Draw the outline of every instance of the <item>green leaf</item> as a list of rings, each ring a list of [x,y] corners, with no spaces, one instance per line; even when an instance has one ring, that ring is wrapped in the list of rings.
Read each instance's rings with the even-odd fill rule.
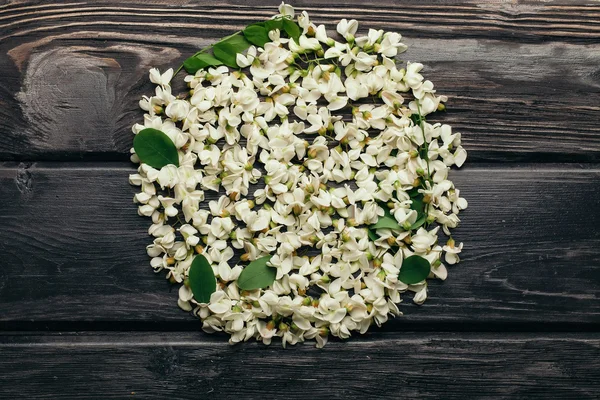
[[[410,229],[412,230],[417,229],[423,225],[427,220],[428,215],[425,211],[426,205],[423,201],[423,194],[418,192],[416,188],[407,192],[411,198],[411,202],[410,209],[417,211],[417,220],[411,225]]]
[[[399,273],[398,279],[402,282],[409,285],[418,283],[426,279],[430,272],[431,268],[429,261],[422,257],[417,255],[413,255],[404,259]]]
[[[239,34],[229,37],[228,38],[217,43],[217,45],[225,44],[229,45],[233,48],[235,49],[236,53],[238,53],[243,51],[247,49],[250,45],[250,43],[246,40],[244,36],[240,34]]]
[[[277,269],[266,265],[272,256],[270,255],[252,261],[248,266],[246,266],[238,278],[237,283],[238,287],[243,290],[253,290],[261,288],[265,288],[272,284],[275,280]]]
[[[237,68],[238,66],[236,60],[236,56],[237,52],[235,50],[233,46],[226,44],[219,44],[218,46],[214,46],[213,49],[214,55],[226,65],[233,68]]]
[[[416,220],[414,224],[411,225],[410,229],[413,230],[417,229],[423,225],[427,220],[427,217],[429,217],[425,214],[421,214],[421,216]]]
[[[393,229],[401,229],[401,228],[394,217],[390,217],[390,216],[385,215],[381,217],[380,217],[378,221],[374,224],[370,226],[369,227],[370,230],[382,229],[386,228]]]
[[[236,60],[236,55],[242,52],[248,48],[252,44],[247,41],[243,35],[236,35],[229,38],[219,42],[213,46],[213,53],[215,57],[221,61],[226,65],[233,68],[238,68]]]
[[[184,61],[183,65],[187,72],[191,74],[196,72],[201,69],[211,66],[216,66],[224,64],[212,55],[208,53],[202,53],[191,57]]]
[[[373,231],[370,229],[368,229],[368,236],[371,241],[377,241],[375,240],[379,239],[378,235]]]
[[[414,224],[411,225],[410,229],[412,230],[417,229],[423,225],[427,220],[428,215],[425,211],[426,205],[423,201],[423,194],[416,192],[416,194],[412,193],[409,193],[412,202],[410,206],[410,209],[417,211],[418,215],[417,214],[417,219]]]
[[[159,130],[151,128],[146,128],[141,131],[134,137],[133,144],[134,149],[141,162],[145,163],[154,168],[159,169],[166,165],[172,164],[179,167],[179,158],[177,150],[174,143],[166,134]]]
[[[265,43],[270,42],[270,38],[269,38],[267,29],[263,26],[257,24],[253,24],[244,29],[243,33],[246,39],[251,43],[255,45],[260,47],[264,47]]]
[[[290,38],[293,38],[297,43],[302,32],[300,28],[296,23],[291,20],[287,19],[282,19],[283,28]]]
[[[420,192],[416,197],[411,198],[412,204],[411,202],[410,209],[417,211],[419,213],[423,213],[424,209],[423,196]]]
[[[265,21],[264,24],[265,27],[268,32],[277,29],[281,31],[283,28],[283,20],[279,18],[280,19],[273,19]]]
[[[418,186],[407,191],[407,194],[409,194],[409,197],[412,198],[419,196],[422,196],[422,193],[418,192],[419,188]]]
[[[390,212],[389,208],[384,204],[380,204],[378,205],[384,209],[384,215],[380,217],[377,222],[369,227],[370,230],[382,229],[386,228],[393,229],[401,229],[401,228],[394,216]]]
[[[201,303],[208,303],[210,300],[211,294],[216,291],[216,279],[212,268],[209,262],[203,255],[199,254],[194,259],[190,267],[188,279],[191,290],[196,300]]]

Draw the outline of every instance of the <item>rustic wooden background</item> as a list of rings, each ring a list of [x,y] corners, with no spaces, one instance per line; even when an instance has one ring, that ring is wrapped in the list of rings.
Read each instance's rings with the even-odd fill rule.
[[[421,308],[406,302],[400,307],[406,315],[367,335],[346,342],[334,341],[321,350],[305,344],[287,350],[251,343],[230,347],[225,337],[203,334],[197,319],[177,309],[177,291],[150,270],[145,252],[147,220],[137,216],[127,178],[135,166],[128,161],[132,124],[142,117],[136,101],[152,89],[146,70],[175,66],[197,49],[274,12],[278,1],[126,1],[77,2],[0,1],[0,312],[0,398],[183,398],[423,398],[599,398],[600,389],[600,111],[600,1],[397,1],[295,1],[298,9],[307,9],[316,22],[334,24],[342,17],[359,19],[362,26],[401,31],[410,47],[405,59],[423,62],[439,90],[450,97],[444,120],[462,132],[469,158],[467,166],[451,175],[470,203],[455,237],[465,242],[464,262],[450,269],[448,281],[431,284],[431,297]]]

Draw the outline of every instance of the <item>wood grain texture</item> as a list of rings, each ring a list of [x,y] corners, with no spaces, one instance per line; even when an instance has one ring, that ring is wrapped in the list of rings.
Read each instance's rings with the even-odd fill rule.
[[[403,333],[393,334],[372,334],[360,341],[330,342],[322,351],[310,345],[298,345],[287,351],[275,344],[269,347],[254,343],[230,346],[222,341],[206,341],[191,333],[161,334],[139,334],[129,332],[105,334],[63,334],[52,336],[15,336],[8,334],[0,336],[0,374],[4,383],[0,387],[0,396],[9,399],[33,398],[40,399],[114,399],[131,398],[154,399],[199,399],[281,398],[292,399],[323,398],[339,399],[358,398],[380,399],[391,398],[497,399],[501,398],[554,399],[596,399],[600,388],[600,337],[596,334],[558,336],[554,335],[426,334]]]
[[[439,91],[449,96],[449,112],[439,118],[462,132],[472,161],[600,162],[600,129],[596,121],[600,106],[600,5],[596,2],[477,1],[393,2],[389,1],[365,2],[354,0],[333,6],[328,1],[296,2],[298,9],[307,9],[314,21],[332,26],[342,17],[360,19],[362,30],[372,27],[400,31],[410,47],[404,59],[424,62],[426,75],[432,77]],[[142,118],[136,103],[140,97],[153,91],[146,74],[149,68],[176,66],[190,53],[253,21],[270,17],[279,1],[246,1],[243,5],[224,2],[198,3],[172,0],[155,3],[136,1],[121,2],[111,1],[56,4],[40,2],[11,2],[0,8],[0,52],[8,55],[0,59],[0,159],[29,161],[42,160],[126,160],[131,143],[130,126]]]
[[[127,176],[134,168],[128,161],[132,124],[142,119],[137,100],[154,89],[146,76],[150,67],[175,67],[193,52],[250,23],[273,15],[280,1],[105,0],[56,2],[11,0],[0,3],[0,162],[0,179],[0,399],[114,399],[365,398],[534,398],[597,399],[600,392],[600,190],[600,2],[592,0],[444,0],[366,1],[295,0],[296,9],[306,9],[314,20],[332,27],[341,17],[360,19],[362,33],[369,27],[400,31],[409,47],[403,59],[423,62],[438,91],[449,96],[449,112],[435,118],[461,131],[471,164],[451,175],[470,205],[454,238],[465,243],[462,263],[450,269],[447,282],[432,282],[429,300],[419,308],[406,296],[400,307],[405,315],[359,338],[329,343],[323,351],[304,344],[289,350],[252,343],[229,347],[225,335],[203,335],[199,320],[176,307],[177,291],[160,275],[153,275],[146,252],[148,219],[137,216]]]
[[[98,323],[107,329],[123,326],[133,329],[170,329],[160,322],[171,321],[180,329],[198,329],[198,320],[179,310],[176,304],[177,293],[162,276],[152,274],[145,248],[151,239],[147,235],[148,219],[137,216],[132,199],[135,189],[127,184],[127,176],[134,170],[127,164],[42,164],[7,166],[0,169],[0,250],[3,266],[0,270],[0,318],[8,329],[58,329],[76,321],[75,328],[93,329]],[[432,283],[429,300],[421,308],[412,304],[408,295],[400,308],[406,315],[386,325],[389,330],[422,329],[426,326],[466,329],[537,329],[547,323],[555,329],[596,329],[600,324],[600,232],[596,228],[600,223],[600,188],[597,184],[600,172],[595,166],[577,168],[563,165],[515,165],[511,169],[492,166],[468,167],[452,173],[452,178],[470,204],[454,237],[465,244],[462,263],[450,269],[448,281]]]

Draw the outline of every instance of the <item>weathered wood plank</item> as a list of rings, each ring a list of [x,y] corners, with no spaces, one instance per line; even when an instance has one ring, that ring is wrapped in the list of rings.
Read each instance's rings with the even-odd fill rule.
[[[598,334],[556,335],[509,334],[501,336],[490,334],[372,334],[360,340],[329,343],[322,351],[309,345],[299,345],[286,352],[275,344],[270,347],[255,343],[231,346],[220,340],[206,340],[193,333],[139,334],[129,332],[104,334],[63,334],[51,336],[15,336],[8,334],[0,336],[0,373],[4,382],[0,387],[0,397],[11,399],[27,398],[46,399],[138,398],[151,399],[189,399],[287,398],[291,399],[324,398],[342,399],[353,398],[460,398],[596,399],[600,388],[600,338]]]
[[[354,0],[334,7],[326,1],[298,3],[299,9],[307,8],[315,21],[332,24],[342,17],[361,19],[361,28],[372,27],[397,30],[403,33],[410,48],[405,59],[422,61],[439,90],[449,96],[449,113],[441,118],[464,133],[464,141],[473,161],[508,161],[575,162],[600,161],[600,129],[596,123],[600,100],[600,5],[594,2],[564,5],[559,2],[509,2],[445,1],[427,4],[417,1],[403,2],[401,7],[389,1],[366,3]],[[198,5],[172,1],[158,4],[106,1],[68,5],[23,2],[8,5],[0,11],[0,52],[8,56],[0,59],[0,156],[4,160],[126,160],[131,141],[130,126],[142,117],[136,101],[153,90],[145,73],[152,65],[164,68],[178,65],[187,55],[251,21],[269,17],[278,2],[250,2],[242,6],[219,3]]]
[[[0,318],[7,329],[56,329],[76,321],[88,330],[96,323],[107,329],[139,328],[137,323],[147,323],[146,328],[167,329],[160,321],[173,321],[178,329],[198,329],[198,321],[176,307],[177,290],[170,291],[166,279],[152,273],[144,247],[151,241],[147,234],[148,220],[138,216],[131,200],[135,190],[126,183],[132,168],[127,164],[48,163],[0,168],[0,253],[2,257],[0,272]],[[596,166],[583,168],[561,165],[544,166],[533,164],[503,168],[491,166],[480,168],[467,167],[453,173],[452,178],[470,204],[454,237],[465,242],[464,262],[450,269],[449,280],[431,284],[430,299],[421,307],[414,306],[408,298],[400,307],[407,315],[387,325],[392,330],[418,329],[442,322],[458,329],[477,329],[540,329],[548,323],[559,329],[597,329],[600,323],[600,232],[596,228],[600,223],[600,187],[597,183],[600,173]]]

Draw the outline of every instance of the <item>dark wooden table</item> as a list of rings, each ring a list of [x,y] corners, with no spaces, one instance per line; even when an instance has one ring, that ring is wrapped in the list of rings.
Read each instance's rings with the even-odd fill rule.
[[[466,167],[451,174],[470,204],[455,238],[466,243],[462,263],[451,268],[447,282],[432,282],[429,300],[421,307],[405,302],[400,306],[405,315],[366,335],[345,342],[333,341],[321,350],[305,344],[287,350],[250,343],[230,347],[224,337],[201,333],[199,320],[177,308],[177,293],[163,277],[152,273],[145,250],[148,220],[137,216],[127,178],[136,167],[128,161],[132,124],[142,118],[137,99],[153,90],[146,75],[149,68],[177,66],[188,54],[256,20],[271,16],[279,1],[213,2],[172,1],[82,2],[0,1],[0,225],[0,398],[172,398],[421,398],[600,398],[600,112],[600,4],[596,1],[343,1],[296,1],[297,9],[307,9],[316,22],[332,24],[343,17],[360,19],[362,26],[401,31],[410,47],[406,59],[423,62],[440,92],[448,95],[448,113],[440,118],[462,132],[469,158]]]

